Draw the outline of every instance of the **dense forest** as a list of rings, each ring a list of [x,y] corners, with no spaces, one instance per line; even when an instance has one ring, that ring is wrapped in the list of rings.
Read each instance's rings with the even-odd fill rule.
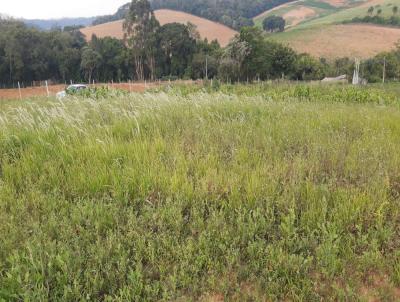
[[[232,0],[194,0],[190,1],[184,0],[151,0],[150,2],[153,9],[169,9],[182,11],[214,21],[221,23],[237,30],[244,26],[254,26],[252,18],[267,10],[293,0],[256,0],[252,1]],[[119,9],[114,15],[104,16],[99,17],[92,23],[95,25],[123,19],[129,7],[128,3]]]
[[[262,30],[254,27],[243,27],[227,47],[221,48],[218,43],[201,40],[194,26],[174,23],[161,26],[155,18],[147,0],[135,0],[128,11],[125,27],[127,39],[123,41],[112,38],[98,38],[93,36],[90,42],[86,42],[78,27],[67,27],[46,31],[42,31],[29,27],[18,21],[0,18],[0,87],[14,86],[18,81],[28,85],[34,81],[49,80],[56,82],[89,82],[93,80],[100,82],[155,79],[195,79],[214,78],[224,81],[251,81],[283,78],[293,80],[320,80],[326,76],[351,75],[354,67],[353,61],[347,58],[330,61],[314,58],[306,54],[299,54],[289,47],[268,39]],[[361,76],[373,83],[381,80],[383,62],[386,62],[386,80],[400,79],[400,48],[384,53],[363,62],[361,66]],[[146,5],[135,10],[137,4]]]

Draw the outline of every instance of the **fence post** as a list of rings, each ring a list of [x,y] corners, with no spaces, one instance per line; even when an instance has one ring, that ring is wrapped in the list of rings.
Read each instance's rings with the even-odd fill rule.
[[[22,96],[21,91],[20,83],[18,80],[18,88],[19,92],[20,100],[22,100]]]
[[[46,87],[47,97],[51,96],[50,95],[48,86],[48,82],[46,79],[45,83]]]

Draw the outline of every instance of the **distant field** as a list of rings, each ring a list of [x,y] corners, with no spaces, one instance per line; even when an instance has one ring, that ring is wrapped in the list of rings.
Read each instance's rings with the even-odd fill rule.
[[[164,9],[160,10],[156,10],[155,15],[160,24],[162,25],[174,22],[186,24],[189,22],[196,25],[201,37],[206,38],[210,41],[217,40],[221,46],[226,46],[237,32],[224,25],[199,17],[182,12]],[[112,22],[84,28],[80,30],[86,37],[89,41],[94,33],[99,37],[111,36],[119,39],[123,39],[123,32],[122,27],[123,21],[115,21]]]
[[[392,50],[400,39],[400,29],[364,24],[350,24],[346,25],[328,25],[289,31],[283,34],[277,35],[273,38],[283,43],[287,43],[299,52],[305,52],[317,57],[331,58],[346,57],[354,58],[352,57],[366,58],[371,57],[383,51]]]
[[[306,23],[311,20],[319,19],[324,17],[349,8],[350,7],[355,4],[351,1],[330,1],[308,0],[300,0],[288,3],[287,3],[267,11],[254,18],[255,25],[261,26],[264,19],[269,16],[274,15],[282,16],[287,22],[288,28],[304,23]]]
[[[302,52],[306,52],[318,57],[332,58],[348,56],[349,57],[359,57],[364,58],[373,56],[380,52],[393,49],[400,38],[400,29],[363,24],[339,25],[345,21],[350,20],[356,17],[362,17],[367,15],[367,11],[370,6],[374,6],[376,11],[381,8],[383,16],[391,16],[393,5],[400,6],[400,0],[345,1],[328,1],[300,0],[280,6],[264,13],[254,19],[256,25],[261,26],[264,18],[271,15],[278,15],[283,17],[287,22],[287,27],[285,32],[272,35],[272,37],[278,41],[286,43],[293,47],[298,51]]]
[[[61,101],[50,98],[0,102],[0,301],[195,301],[206,302],[239,301],[400,301],[400,98],[398,86],[370,86],[366,87],[274,84],[262,83],[258,85],[222,86],[218,89],[190,86],[171,87],[141,94],[137,93],[86,98],[74,97]]]
[[[262,14],[254,18],[256,25],[261,26],[263,19],[268,16],[273,15],[283,16],[288,22],[289,27],[292,29],[300,29],[312,27],[316,25],[336,24],[357,17],[362,17],[367,15],[367,11],[370,6],[374,6],[376,10],[381,9],[382,11],[382,16],[392,16],[392,9],[394,5],[400,6],[400,0],[380,0],[358,1],[331,1],[309,0],[301,0],[284,4],[265,12]],[[296,15],[295,11],[299,11],[299,8],[303,9],[313,10],[315,14],[298,14],[298,20],[301,22],[296,22],[295,27],[293,24],[291,15]]]

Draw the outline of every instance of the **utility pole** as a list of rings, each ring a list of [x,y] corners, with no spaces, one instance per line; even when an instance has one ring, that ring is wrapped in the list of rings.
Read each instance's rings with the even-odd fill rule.
[[[384,57],[383,66],[383,74],[382,81],[384,85],[385,82],[386,68],[386,57]]]
[[[360,67],[360,60],[356,58],[355,61],[355,67],[353,77],[352,84],[355,85],[359,85],[360,83],[359,73]]]

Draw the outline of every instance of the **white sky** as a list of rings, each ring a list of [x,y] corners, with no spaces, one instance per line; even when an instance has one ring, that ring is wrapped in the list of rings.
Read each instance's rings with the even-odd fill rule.
[[[18,18],[39,19],[50,19],[66,17],[89,17],[101,15],[111,14],[115,13],[120,6],[126,3],[130,2],[130,0],[0,0],[0,13],[3,14]]]

